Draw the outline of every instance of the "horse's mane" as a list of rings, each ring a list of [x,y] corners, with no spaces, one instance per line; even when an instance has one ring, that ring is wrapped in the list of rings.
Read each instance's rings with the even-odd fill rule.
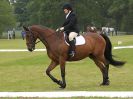
[[[47,27],[42,25],[38,25],[39,27],[47,29],[51,29]]]
[[[33,25],[29,27],[32,28],[40,29],[44,30],[42,29],[48,30],[52,32],[55,32],[55,30],[47,27],[46,26],[38,25]]]

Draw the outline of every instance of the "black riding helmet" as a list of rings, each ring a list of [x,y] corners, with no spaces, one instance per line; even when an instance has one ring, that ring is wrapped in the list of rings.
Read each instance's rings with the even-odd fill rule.
[[[67,3],[63,5],[63,11],[64,9],[71,10],[72,10],[72,7],[70,3]]]

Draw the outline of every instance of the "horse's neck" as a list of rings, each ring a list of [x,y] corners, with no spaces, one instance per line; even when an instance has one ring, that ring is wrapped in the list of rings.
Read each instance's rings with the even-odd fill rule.
[[[57,38],[56,34],[53,33],[55,32],[52,32],[48,30],[47,31],[41,32],[39,34],[39,38],[46,47],[48,51],[49,50],[52,51],[50,50],[54,50],[58,49],[58,44],[59,46],[58,40],[58,36]]]
[[[53,54],[53,51],[55,53],[56,51],[56,54],[59,48],[60,43],[61,44],[63,40],[62,41],[63,35],[62,33],[56,34],[55,31],[46,27],[34,26],[32,26],[32,30],[36,32],[38,36],[37,35],[38,40],[39,38],[41,42],[42,40],[42,42],[43,43],[49,52],[50,50]]]

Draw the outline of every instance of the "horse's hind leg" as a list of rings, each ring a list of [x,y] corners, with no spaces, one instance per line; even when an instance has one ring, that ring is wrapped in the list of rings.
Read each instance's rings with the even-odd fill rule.
[[[97,58],[94,56],[93,55],[89,56],[89,57],[94,60],[95,64],[99,67],[102,73],[103,77],[103,83],[102,81],[101,85],[109,85],[109,79],[108,75],[109,65],[107,61],[105,60],[104,56]]]
[[[102,73],[103,77],[103,83],[102,81],[101,85],[109,85],[109,80],[108,73],[108,69],[104,64],[99,61],[95,61],[95,63],[100,69]]]
[[[103,54],[102,56],[98,57],[95,62],[100,69],[102,73],[103,77],[103,83],[102,81],[101,85],[109,85],[110,82],[109,81],[108,73],[109,69],[109,64],[105,58]]]

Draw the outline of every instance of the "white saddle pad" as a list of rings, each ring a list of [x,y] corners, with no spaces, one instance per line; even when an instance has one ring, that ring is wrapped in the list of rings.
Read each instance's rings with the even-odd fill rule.
[[[78,36],[74,39],[76,39],[76,44],[74,45],[81,45],[85,44],[85,38],[81,35],[79,36]],[[69,45],[66,41],[65,39],[66,44]]]

